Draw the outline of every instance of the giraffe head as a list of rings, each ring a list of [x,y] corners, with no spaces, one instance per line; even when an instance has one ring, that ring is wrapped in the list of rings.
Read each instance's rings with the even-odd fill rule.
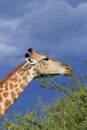
[[[60,62],[56,61],[48,56],[46,55],[42,55],[37,53],[37,52],[30,48],[28,51],[31,53],[29,54],[30,53],[25,54],[27,65],[27,69],[29,69],[35,72],[36,76],[35,74],[35,77],[43,76],[41,77],[46,77],[48,75],[57,75],[62,74],[68,76],[72,75],[72,68],[69,66]]]

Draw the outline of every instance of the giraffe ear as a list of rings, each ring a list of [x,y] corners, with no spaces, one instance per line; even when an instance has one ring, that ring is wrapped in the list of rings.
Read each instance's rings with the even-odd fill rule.
[[[36,51],[31,48],[30,49],[29,47],[28,52],[30,52],[31,55],[36,55],[37,54]]]
[[[33,50],[32,48],[29,48],[28,51],[29,52],[31,53]]]
[[[27,59],[29,57],[29,53],[26,53],[25,56]]]
[[[36,60],[31,58],[26,58],[27,63],[29,63],[31,65],[35,65],[36,64]]]

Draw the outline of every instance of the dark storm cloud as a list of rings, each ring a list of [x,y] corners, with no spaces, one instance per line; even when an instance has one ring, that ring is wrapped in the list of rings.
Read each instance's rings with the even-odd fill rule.
[[[77,6],[73,8],[72,6],[65,1],[57,0],[48,0],[39,2],[39,0],[34,1],[25,1],[27,2],[21,1],[21,2],[16,0],[15,2],[9,1],[9,3],[3,1],[0,5],[5,6],[3,5],[7,3],[6,7],[3,8],[5,9],[1,9],[2,11],[2,17],[4,18],[0,18],[0,55],[1,51],[5,56],[10,55],[15,57],[16,55],[20,55],[24,54],[27,49],[27,48],[31,47],[36,48],[36,49],[41,51],[41,52],[49,50],[49,54],[56,55],[57,55],[58,52],[62,56],[66,54],[71,55],[77,55],[81,54],[82,55],[87,54],[87,35],[86,37],[87,31],[87,3],[81,3]],[[6,47],[8,51],[4,53],[4,47],[5,49]],[[16,50],[14,51],[18,52],[14,54],[12,50]],[[9,4],[12,6],[7,9]],[[12,19],[11,16],[13,15],[14,12],[14,15]],[[20,50],[22,51],[17,51]],[[1,56],[0,57],[2,60]]]

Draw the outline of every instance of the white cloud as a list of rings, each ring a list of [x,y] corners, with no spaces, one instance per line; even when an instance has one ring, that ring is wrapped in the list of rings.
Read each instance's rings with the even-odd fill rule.
[[[20,58],[16,56],[18,55],[19,56],[20,55],[18,49],[14,46],[2,44],[0,44],[0,64],[1,66],[5,66],[6,69],[6,66],[11,66],[9,67],[14,66],[21,62],[22,58],[22,54]]]
[[[12,54],[14,52],[15,52],[16,47],[15,49],[15,47],[2,44],[0,44],[0,54],[1,52],[1,51],[5,53],[5,54],[9,54],[7,53]]]

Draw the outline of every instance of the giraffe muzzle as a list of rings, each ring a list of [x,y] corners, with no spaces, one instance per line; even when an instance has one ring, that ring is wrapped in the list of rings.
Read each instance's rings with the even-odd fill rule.
[[[71,76],[73,73],[73,71],[71,67],[69,66],[66,67],[66,72],[63,74],[66,76]]]

